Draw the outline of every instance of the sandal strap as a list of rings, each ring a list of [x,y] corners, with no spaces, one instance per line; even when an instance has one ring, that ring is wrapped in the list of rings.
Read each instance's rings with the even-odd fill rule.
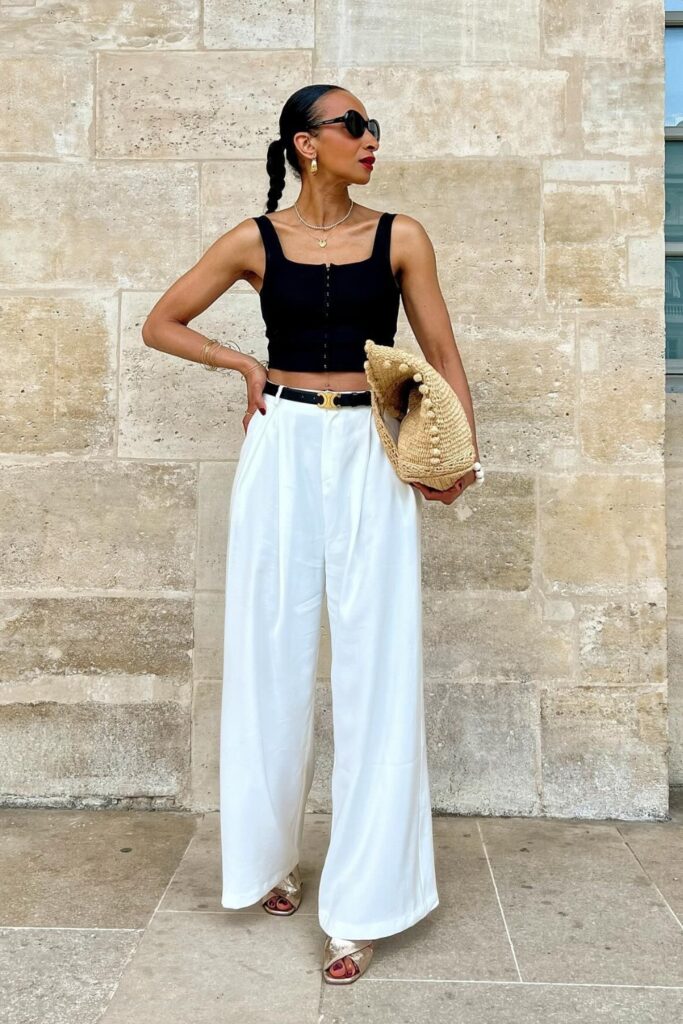
[[[327,970],[336,960],[341,960],[346,956],[352,956],[362,972],[374,951],[372,940],[350,940],[328,936],[325,943],[323,959],[323,970]],[[353,954],[361,954],[354,957]]]
[[[302,886],[300,874],[298,866],[284,878],[278,885],[273,887],[266,896],[262,899],[262,903],[267,902],[272,896],[283,897],[289,900],[293,905],[297,905],[301,898],[301,892]]]

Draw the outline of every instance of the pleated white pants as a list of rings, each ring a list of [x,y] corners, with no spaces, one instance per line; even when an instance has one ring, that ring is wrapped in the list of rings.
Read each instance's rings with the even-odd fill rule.
[[[253,414],[243,442],[231,492],[226,583],[223,684],[220,741],[220,809],[223,907],[240,908],[257,902],[299,863],[306,801],[314,773],[314,698],[322,599],[326,591],[331,637],[331,677],[334,756],[331,785],[332,813],[330,841],[320,880],[318,912],[322,930],[339,938],[379,938],[410,927],[437,906],[423,698],[421,564],[421,493],[398,478],[383,448],[368,405],[328,410],[280,397],[264,394],[267,412]],[[385,419],[396,437],[397,420]]]

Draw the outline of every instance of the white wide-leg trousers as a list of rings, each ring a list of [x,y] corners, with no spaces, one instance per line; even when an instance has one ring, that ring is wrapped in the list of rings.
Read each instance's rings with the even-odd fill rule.
[[[421,493],[398,478],[383,448],[368,405],[327,410],[280,396],[264,394],[267,412],[252,415],[243,443],[231,491],[226,583],[223,683],[220,740],[220,809],[223,907],[240,908],[257,902],[299,863],[306,801],[314,773],[314,697],[322,602],[325,591],[331,635],[331,688],[334,755],[331,784],[331,836],[319,886],[319,922],[325,933],[342,938],[379,938],[412,926],[439,904],[435,874],[423,696],[421,566]],[[398,421],[386,418],[396,437]]]

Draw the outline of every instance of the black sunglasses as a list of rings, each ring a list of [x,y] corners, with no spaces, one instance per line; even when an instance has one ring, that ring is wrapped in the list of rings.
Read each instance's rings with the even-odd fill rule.
[[[337,117],[321,121],[311,125],[310,127],[317,127],[321,125],[343,122],[352,137],[357,138],[362,137],[366,127],[378,142],[380,138],[380,129],[379,122],[375,119],[365,120],[359,112],[354,109],[349,109],[344,115]]]

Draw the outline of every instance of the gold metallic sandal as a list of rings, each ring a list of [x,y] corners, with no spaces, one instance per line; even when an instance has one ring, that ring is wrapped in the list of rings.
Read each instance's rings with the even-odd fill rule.
[[[289,916],[297,910],[301,902],[303,885],[298,864],[277,886],[273,887],[261,901],[261,905],[266,912],[276,916]],[[293,905],[290,909],[284,910],[276,909],[278,900],[284,897]],[[275,907],[269,907],[268,903],[271,899],[275,901]]]
[[[367,970],[374,952],[373,940],[347,940],[328,936],[325,942],[323,957],[323,976],[325,981],[330,984],[348,984],[356,981]],[[349,977],[342,977],[336,978],[328,974],[328,969],[337,961],[342,960],[346,956],[350,956],[358,968],[355,974]]]

